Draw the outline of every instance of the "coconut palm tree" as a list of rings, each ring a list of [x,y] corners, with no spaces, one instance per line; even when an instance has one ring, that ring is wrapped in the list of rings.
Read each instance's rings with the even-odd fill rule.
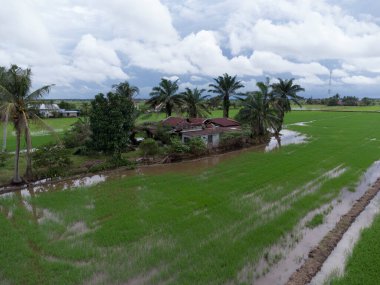
[[[181,96],[177,95],[178,87],[178,79],[174,81],[164,78],[162,78],[159,86],[153,87],[152,91],[150,94],[151,98],[146,102],[149,106],[153,108],[160,107],[160,109],[165,111],[167,117],[171,117],[173,110],[182,104]]]
[[[7,134],[7,128],[9,117],[9,112],[5,109],[8,107],[2,105],[0,101],[1,110],[0,108],[1,119],[3,124],[3,135],[2,152],[6,152]],[[6,68],[0,66],[0,86],[4,84],[4,82],[6,75]]]
[[[125,81],[118,84],[113,85],[112,87],[115,88],[115,92],[121,95],[125,95],[131,97],[131,98],[139,93],[139,88],[135,86],[130,85],[129,82]]]
[[[189,118],[202,117],[204,117],[211,113],[208,109],[207,101],[205,100],[210,96],[208,95],[203,95],[201,94],[207,90],[203,89],[200,89],[196,88],[192,90],[190,88],[186,88],[186,91],[180,94],[184,103],[184,109],[187,113]]]
[[[243,88],[244,86],[241,82],[236,79],[236,75],[232,77],[226,73],[221,76],[214,78],[215,84],[209,84],[209,88],[210,86],[212,88],[208,91],[213,93],[218,94],[218,97],[223,100],[223,117],[227,118],[229,117],[230,97],[238,95],[237,93],[236,93],[238,89]]]
[[[30,119],[38,119],[37,115],[32,110],[31,103],[42,97],[50,91],[52,85],[44,86],[30,93],[31,85],[31,68],[23,69],[13,64],[5,73],[1,82],[0,89],[0,97],[1,111],[7,115],[12,120],[16,133],[15,167],[13,181],[15,183],[21,183],[22,181],[19,172],[20,142],[22,134],[24,134],[27,148],[26,156],[27,164],[25,178],[31,178],[32,174],[32,165],[31,154],[32,144],[29,123]]]
[[[250,127],[251,131],[251,136],[263,136],[268,134],[269,130],[276,127],[280,120],[275,109],[273,107],[271,103],[271,98],[268,85],[262,82],[257,83],[258,88],[259,86],[259,91],[246,93],[245,98],[238,98],[241,100],[242,106],[236,118],[243,123],[247,123]]]
[[[273,106],[277,109],[280,120],[279,124],[275,130],[275,133],[278,135],[282,128],[283,123],[285,114],[286,113],[291,111],[291,104],[292,102],[300,106],[301,106],[299,100],[304,98],[296,94],[302,91],[306,90],[299,85],[292,83],[294,79],[284,80],[278,77],[278,82],[271,85],[272,89],[272,96]]]

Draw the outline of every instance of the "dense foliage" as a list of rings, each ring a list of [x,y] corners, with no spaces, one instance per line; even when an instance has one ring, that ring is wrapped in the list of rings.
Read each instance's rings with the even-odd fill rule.
[[[195,137],[190,140],[188,144],[189,146],[189,152],[194,155],[198,156],[206,154],[208,151],[207,147],[204,141],[199,137]]]
[[[247,139],[247,134],[242,131],[238,131],[240,132],[228,132],[221,134],[219,146],[220,148],[225,150],[236,149],[242,148]]]
[[[34,161],[34,165],[33,166],[35,174],[38,179],[48,177],[55,177],[68,174],[68,169],[73,164],[69,156],[69,153],[62,145],[49,144],[39,148],[39,149],[34,152],[32,156]]]
[[[64,145],[68,148],[72,148],[81,146],[85,146],[89,142],[91,134],[91,132],[89,120],[79,118],[72,126],[72,128],[68,130],[64,133],[63,141]]]
[[[182,143],[182,142],[179,138],[175,137],[173,138],[171,138],[169,149],[169,153],[175,154],[188,153],[190,152],[190,148],[189,145]]]
[[[92,110],[89,115],[91,132],[92,132],[90,145],[94,150],[101,151],[112,154],[116,157],[120,157],[122,152],[126,150],[130,141],[130,135],[134,126],[135,118],[135,108],[131,97],[118,93],[109,92],[105,95],[101,93],[95,96],[95,98],[91,103]]]
[[[140,143],[139,148],[143,155],[144,156],[153,156],[159,153],[159,147],[158,143],[154,139],[148,138],[146,139]]]

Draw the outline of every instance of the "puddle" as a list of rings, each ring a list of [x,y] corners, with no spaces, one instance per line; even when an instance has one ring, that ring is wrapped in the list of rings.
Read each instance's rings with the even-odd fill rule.
[[[315,120],[310,121],[300,122],[299,122],[291,124],[288,125],[297,126],[310,126],[308,125],[312,123],[316,121]]]
[[[284,146],[292,144],[301,144],[307,142],[307,136],[298,132],[289,130],[282,130],[280,133],[280,139],[273,137],[271,139],[267,146],[265,148],[265,152],[273,151],[273,150],[282,147],[280,146]]]
[[[380,191],[362,213],[358,216],[354,222],[347,231],[337,245],[333,251],[324,263],[321,269],[309,284],[313,285],[324,284],[333,276],[342,276],[344,273],[345,266],[347,258],[349,257],[357,241],[359,240],[361,232],[364,228],[370,227],[375,217],[380,211]]]
[[[54,129],[53,131],[47,130],[41,130],[35,131],[31,131],[31,135],[34,136],[47,136],[52,134],[52,132],[56,133],[60,133],[64,132],[64,129],[60,128],[61,129]],[[14,130],[12,133],[12,136],[16,136],[16,134]]]
[[[23,196],[29,196],[32,194],[36,194],[51,191],[64,190],[82,187],[89,187],[105,181],[111,179],[141,175],[160,175],[168,173],[199,174],[220,163],[239,156],[244,153],[251,152],[266,152],[274,150],[282,146],[304,143],[307,141],[307,137],[299,132],[288,130],[282,130],[280,133],[280,140],[273,137],[267,145],[261,145],[207,157],[194,160],[165,164],[158,164],[145,166],[141,166],[134,170],[114,170],[104,174],[90,175],[75,179],[64,179],[61,181],[51,182],[47,179],[38,181],[28,186],[24,186],[17,190]],[[11,185],[6,187],[0,188],[0,195],[5,196],[11,195],[14,190]]]
[[[358,199],[367,191],[369,186],[375,183],[380,174],[380,161],[377,161],[368,169],[362,177],[354,192],[344,189],[338,198],[326,205],[316,210],[311,212],[303,219],[292,233],[285,237],[283,241],[269,249],[269,253],[261,259],[254,269],[255,271],[254,278],[257,279],[253,282],[258,285],[277,284],[285,284],[293,273],[299,268],[307,258],[310,250],[317,245],[328,232],[333,229],[341,217],[349,211],[357,199]],[[306,228],[305,223],[312,219],[317,213],[325,213],[324,223],[313,229]],[[332,178],[341,175],[345,168],[337,167],[325,174]],[[273,265],[268,262],[268,256],[274,258],[277,256],[283,257],[277,264]],[[315,283],[316,284],[323,284],[323,282]],[[344,260],[343,256],[340,260]],[[330,269],[334,269],[326,265]]]

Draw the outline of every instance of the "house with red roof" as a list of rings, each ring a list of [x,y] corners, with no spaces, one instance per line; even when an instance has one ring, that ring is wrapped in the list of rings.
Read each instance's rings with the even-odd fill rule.
[[[161,121],[161,124],[171,129],[173,133],[178,133],[183,143],[187,143],[192,139],[197,137],[202,139],[208,148],[214,148],[219,146],[220,138],[222,133],[240,131],[241,129],[240,123],[232,119],[228,118],[211,118],[207,119],[203,118],[188,118],[188,119],[177,117],[169,117]]]

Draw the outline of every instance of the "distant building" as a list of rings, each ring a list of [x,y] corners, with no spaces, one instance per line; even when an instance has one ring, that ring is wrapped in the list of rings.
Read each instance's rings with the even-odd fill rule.
[[[79,115],[79,111],[75,110],[70,110],[60,109],[58,105],[56,104],[39,104],[38,106],[37,104],[37,109],[41,116],[42,117],[46,118],[63,117],[78,117]]]

